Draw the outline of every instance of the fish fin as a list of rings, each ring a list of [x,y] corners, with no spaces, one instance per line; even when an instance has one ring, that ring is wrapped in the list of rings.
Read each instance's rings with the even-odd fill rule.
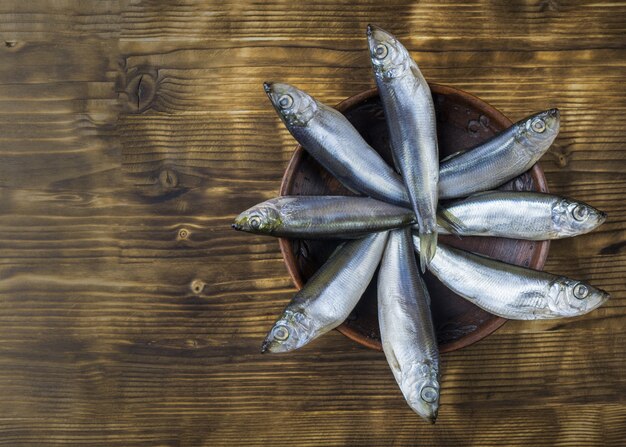
[[[549,314],[549,305],[544,294],[537,292],[528,292],[520,296],[516,301],[515,306],[515,310],[521,314],[525,314],[534,318],[524,318],[527,319],[537,319],[542,317],[540,315]]]
[[[428,233],[419,233],[420,243],[420,262],[421,272],[425,273],[427,267],[434,256],[436,251],[437,241],[437,233],[433,232]]]
[[[448,161],[468,151],[467,149],[465,150],[458,151],[452,154],[447,156],[440,160],[440,163]]]
[[[455,234],[458,238],[460,234],[465,234],[466,228],[462,221],[455,216],[451,213],[441,206],[438,206],[438,211],[437,215],[438,219],[438,224],[451,234]]]
[[[395,173],[399,175],[401,175],[401,171],[400,166],[395,155],[394,151],[392,149],[391,153],[392,157],[392,168]]]

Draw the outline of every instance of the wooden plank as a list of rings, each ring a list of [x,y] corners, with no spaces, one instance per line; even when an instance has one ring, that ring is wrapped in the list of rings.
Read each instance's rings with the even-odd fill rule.
[[[25,42],[16,48],[3,48],[3,62],[0,66],[0,142],[2,149],[2,162],[0,166],[0,185],[25,188],[71,188],[72,181],[78,190],[110,189],[111,183],[119,182],[120,150],[117,140],[115,124],[118,117],[118,102],[115,86],[117,75],[116,46],[104,40],[88,39],[77,42],[71,41],[62,44],[46,42]]]
[[[241,443],[242,433],[247,433],[244,444],[252,446],[278,445],[283,446],[293,445],[294,441],[282,432],[267,431],[266,427],[283,425],[290,434],[298,433],[298,446],[319,446],[320,427],[324,427],[324,445],[333,446],[358,445],[387,446],[392,438],[395,445],[422,445],[426,446],[453,445],[466,446],[481,438],[486,446],[499,445],[497,440],[504,439],[511,445],[526,445],[566,447],[575,446],[618,445],[624,436],[623,430],[625,419],[621,406],[577,405],[561,411],[551,407],[538,408],[525,406],[512,409],[503,415],[500,410],[458,408],[449,423],[433,426],[419,426],[401,410],[337,412],[316,411],[295,413],[279,409],[246,415],[233,414],[227,423],[213,426],[211,431],[200,430],[212,422],[206,416],[190,414],[183,419],[163,418],[163,424],[144,432],[138,428],[151,424],[152,415],[137,415],[130,421],[114,416],[106,421],[110,429],[102,436],[98,422],[88,418],[83,421],[85,431],[73,426],[65,426],[60,418],[52,417],[42,422],[28,419],[18,419],[22,426],[33,426],[32,430],[14,430],[0,422],[0,431],[8,446],[23,442],[37,444],[44,436],[57,444],[126,446],[159,445],[228,446]],[[534,430],[518,431],[518,426],[532,420]],[[376,433],[371,433],[370,427],[383,419],[388,419]],[[467,424],[468,418],[473,422],[468,430],[458,430],[459,425]],[[172,434],[172,428],[180,429],[185,434],[179,437]],[[352,433],[345,433],[344,426],[353,426]]]
[[[52,2],[45,0],[34,0],[24,1],[8,0],[0,3],[0,40],[7,48],[18,48],[26,41],[47,41],[80,40],[86,36],[104,39],[118,38],[120,29],[120,18],[121,8],[126,1],[114,0],[83,1],[79,0],[56,0]]]
[[[451,50],[472,46],[479,51],[485,48],[522,49],[550,46],[561,49],[570,47],[585,48],[610,47],[621,48],[624,28],[623,17],[626,7],[623,2],[592,2],[578,1],[565,4],[555,1],[525,1],[497,4],[485,0],[471,3],[454,1],[438,2],[433,0],[416,3],[409,0],[395,0],[382,3],[375,0],[360,1],[357,5],[350,1],[293,3],[286,0],[257,3],[199,1],[182,1],[177,7],[157,2],[133,2],[123,12],[122,36],[123,40],[150,40],[194,42],[227,39],[236,41],[278,40],[289,44],[311,38],[324,39],[330,47],[343,45],[347,42],[363,41],[365,26],[372,21],[393,31],[403,38],[413,38],[432,48]],[[585,39],[576,38],[584,31],[579,28],[583,22]]]
[[[573,1],[463,2],[362,1],[304,2],[135,1],[11,0],[0,3],[0,393],[0,445],[163,446],[277,445],[574,446],[621,446],[626,436],[626,349],[626,207],[626,95],[622,86],[626,70],[626,3]],[[365,25],[371,21],[394,31],[407,44],[429,80],[462,88],[490,102],[513,119],[556,105],[562,110],[562,130],[553,148],[541,161],[552,191],[586,201],[609,213],[608,222],[598,231],[575,239],[552,242],[547,270],[587,280],[610,291],[613,298],[603,307],[581,318],[538,322],[509,322],[481,343],[444,356],[442,408],[435,427],[421,422],[405,404],[381,353],[361,348],[334,331],[289,356],[260,355],[260,340],[294,292],[274,239],[232,232],[228,225],[239,211],[275,195],[295,143],[271,107],[260,86],[264,80],[285,80],[301,87],[330,105],[373,85],[364,36]]]

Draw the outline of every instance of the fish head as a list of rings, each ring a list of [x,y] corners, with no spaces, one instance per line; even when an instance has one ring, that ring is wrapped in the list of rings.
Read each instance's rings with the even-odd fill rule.
[[[374,71],[376,77],[384,81],[395,79],[400,77],[410,68],[412,60],[407,50],[393,35],[382,29],[373,25],[368,25],[367,32],[370,56]]]
[[[517,124],[518,128],[517,139],[524,147],[531,151],[536,152],[536,155],[541,156],[552,143],[558,134],[560,127],[560,113],[558,109],[554,108],[533,115]]]
[[[265,82],[264,87],[265,91],[277,112],[288,128],[306,126],[315,115],[319,108],[316,100],[305,92],[294,87],[288,84],[280,83],[271,83]]]
[[[281,216],[276,204],[270,200],[256,205],[243,212],[236,217],[232,227],[235,230],[258,234],[264,234],[271,235],[281,225],[282,221]]]
[[[438,379],[438,370],[433,362],[427,361],[411,365],[406,371],[403,371],[401,378],[401,388],[410,407],[419,415],[434,424],[438,414],[439,405],[440,387]]]
[[[304,313],[296,311],[286,310],[278,321],[276,322],[267,335],[262,345],[261,352],[279,353],[292,351],[299,348],[307,343],[311,338],[311,320]]]
[[[585,203],[563,198],[556,201],[553,206],[551,215],[553,228],[559,235],[573,236],[591,231],[606,221],[607,214]]]
[[[553,312],[565,317],[579,316],[589,312],[597,308],[607,301],[610,297],[609,293],[594,287],[584,282],[562,277],[555,281],[551,284],[548,298],[549,306]]]

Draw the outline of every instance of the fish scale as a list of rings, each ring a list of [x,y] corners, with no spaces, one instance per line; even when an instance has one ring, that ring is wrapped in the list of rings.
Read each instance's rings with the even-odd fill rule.
[[[495,188],[528,170],[533,166],[551,145],[558,133],[559,127],[559,113],[557,109],[551,109],[531,116],[514,124],[509,128],[474,149],[462,152],[440,162],[439,169],[439,186],[440,198],[456,198],[466,196],[470,194]],[[540,132],[536,131],[532,126],[539,122],[544,126]]]
[[[381,232],[357,240],[346,242],[338,247],[324,264],[295,296],[286,308],[264,341],[262,351],[277,352],[287,352],[301,347],[309,342],[343,323],[358,302],[371,280],[379,264],[384,249],[388,234],[387,232]],[[282,328],[290,334],[284,341],[276,338],[276,328]]]
[[[355,193],[362,194],[404,207],[412,208],[403,180],[363,138],[343,114],[317,100],[301,90],[287,84],[274,83],[265,85],[266,92],[277,112],[294,138],[323,166],[347,188]],[[554,109],[530,116],[516,123],[510,128],[496,135],[486,142],[442,161],[439,165],[438,193],[441,200],[466,196],[476,192],[495,188],[528,170],[545,152],[550,146],[559,129],[558,111]],[[542,136],[530,135],[532,122],[542,116],[551,116]],[[284,110],[279,103],[283,95],[289,95],[295,104]]]
[[[586,283],[568,278],[509,264],[448,246],[440,243],[436,254],[429,266],[430,271],[448,288],[484,310],[504,318],[522,320],[549,319],[582,315],[595,309],[609,299],[609,294]],[[413,235],[414,248],[419,251],[419,238]],[[582,286],[587,293],[583,296],[575,296]]]
[[[420,263],[423,272],[436,251],[437,233],[437,221],[436,217],[438,196],[439,158],[435,110],[430,89],[419,69],[404,46],[390,34],[376,26],[368,25],[368,39],[372,64],[378,89],[385,115],[394,161],[400,170],[413,210],[417,217],[423,249],[420,253]]]
[[[294,134],[299,135],[298,140],[306,150],[310,153],[343,184],[354,193],[363,194],[398,205],[405,206],[409,203],[406,191],[401,178],[363,138],[349,122],[345,116],[336,110],[318,102],[319,112],[306,129],[293,129]],[[324,148],[319,148],[319,142],[323,142]]]
[[[363,194],[398,205],[407,206],[409,202],[406,190],[400,177],[364,139],[343,114],[332,108],[325,105],[301,90],[287,84],[272,83],[264,85],[266,92],[277,112],[294,138],[323,166],[345,186],[354,193]],[[286,95],[293,99],[289,108],[281,107],[281,100]]]
[[[370,198],[346,196],[282,196],[261,203],[245,211],[236,218],[234,228],[241,230],[281,237],[334,238],[350,238],[361,237],[366,234],[409,225],[415,223],[415,216],[411,210]],[[261,224],[255,229],[248,224],[253,219],[260,219]]]
[[[378,280],[378,313],[382,346],[394,376],[410,407],[421,416],[433,422],[436,418],[438,409],[439,375],[439,353],[430,310],[430,298],[424,282],[419,273],[412,245],[410,231],[405,229],[391,230],[381,262]],[[433,402],[426,402],[421,396],[425,387],[429,387],[436,391],[437,399]]]
[[[550,194],[534,192],[491,191],[473,195],[467,198],[450,203],[442,207],[450,219],[457,220],[460,224],[456,226],[454,233],[463,236],[489,236],[513,238],[529,240],[544,240],[557,239],[584,234],[596,228],[606,220],[606,214],[585,203]],[[441,228],[440,233],[449,234],[448,230]]]

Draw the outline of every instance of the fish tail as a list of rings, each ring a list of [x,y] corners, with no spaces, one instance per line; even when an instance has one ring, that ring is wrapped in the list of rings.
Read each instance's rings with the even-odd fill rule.
[[[420,244],[420,264],[422,273],[424,273],[427,267],[434,256],[436,251],[437,243],[437,232],[428,232],[419,234]]]
[[[439,225],[448,232],[457,236],[457,237],[465,232],[466,228],[462,221],[455,216],[450,212],[444,208],[438,205],[437,220]]]

